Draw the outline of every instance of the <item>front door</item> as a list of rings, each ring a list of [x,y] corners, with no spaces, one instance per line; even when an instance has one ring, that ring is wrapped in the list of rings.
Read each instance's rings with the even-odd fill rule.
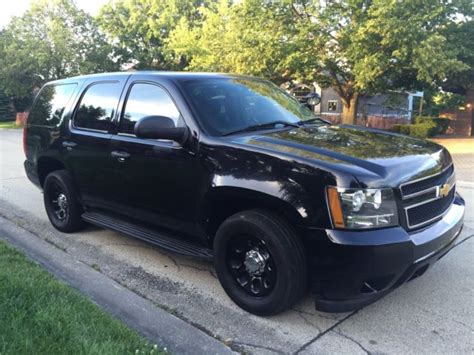
[[[140,118],[153,115],[165,116],[171,118],[177,127],[186,125],[177,107],[169,94],[163,87],[151,82],[137,81],[130,83],[119,121],[116,135],[111,138],[111,151],[115,171],[113,184],[117,189],[116,194],[120,199],[122,210],[129,216],[175,231],[191,233],[194,226],[194,202],[197,189],[195,175],[195,152],[172,141],[137,138],[134,133],[134,125]]]

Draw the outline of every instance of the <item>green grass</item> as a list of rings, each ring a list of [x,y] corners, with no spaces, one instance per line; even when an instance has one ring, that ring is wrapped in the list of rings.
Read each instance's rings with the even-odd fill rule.
[[[24,127],[20,126],[16,126],[15,121],[8,121],[4,122],[0,122],[0,129],[21,129]]]
[[[153,354],[165,354],[151,345],[142,337],[119,321],[103,311],[85,297],[52,276],[11,247],[0,241],[0,354]]]

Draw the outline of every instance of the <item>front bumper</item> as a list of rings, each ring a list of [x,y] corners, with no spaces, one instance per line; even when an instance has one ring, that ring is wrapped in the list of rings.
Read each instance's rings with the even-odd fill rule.
[[[409,232],[402,228],[398,227],[368,231],[326,230],[326,242],[319,246],[319,251],[312,260],[313,284],[316,297],[316,309],[328,312],[344,312],[357,309],[373,302],[402,284],[422,274],[454,246],[454,242],[462,230],[465,204],[461,196],[456,195],[453,203],[440,220],[421,230]]]

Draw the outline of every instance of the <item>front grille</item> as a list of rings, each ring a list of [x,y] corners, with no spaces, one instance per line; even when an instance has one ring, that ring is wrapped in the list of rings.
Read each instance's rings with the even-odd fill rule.
[[[426,224],[437,219],[439,217],[449,208],[454,198],[455,190],[454,187],[447,196],[442,198],[435,199],[430,202],[426,202],[420,205],[406,209],[406,215],[408,224],[411,228],[415,228],[420,225]]]
[[[455,178],[453,165],[439,174],[410,182],[405,183],[400,186],[400,190],[402,198],[402,205],[405,213],[406,225],[407,229],[413,229],[421,227],[433,222],[443,216],[453,202],[455,194]],[[442,191],[445,184],[449,184],[449,193],[443,197]]]
[[[409,182],[401,185],[402,196],[404,196],[404,199],[408,198],[412,195],[443,184],[453,175],[454,169],[453,165],[452,165],[446,169],[442,172],[438,174],[412,182]]]

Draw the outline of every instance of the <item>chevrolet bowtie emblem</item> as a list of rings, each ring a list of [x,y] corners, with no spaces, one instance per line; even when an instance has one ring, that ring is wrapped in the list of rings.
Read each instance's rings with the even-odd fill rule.
[[[439,196],[444,197],[445,197],[449,194],[451,185],[447,183],[445,184],[440,186],[439,189]]]

